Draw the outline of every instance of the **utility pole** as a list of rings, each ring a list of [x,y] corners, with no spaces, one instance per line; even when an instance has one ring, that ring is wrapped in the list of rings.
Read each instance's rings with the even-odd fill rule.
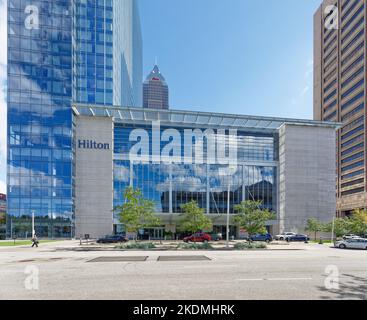
[[[333,217],[332,226],[332,232],[331,239],[332,243],[334,243],[334,239],[335,225],[335,216]]]
[[[227,188],[227,211],[226,230],[226,248],[229,248],[230,224],[230,190],[231,178],[235,173],[238,167],[229,165],[228,167],[219,169],[219,175],[224,177],[226,178],[228,183]]]
[[[229,228],[230,214],[230,180],[228,176],[228,187],[227,204],[227,213],[226,230],[226,248],[229,248],[229,240],[230,232]]]
[[[32,210],[32,240],[34,238],[35,234],[35,230],[34,215],[34,210]]]

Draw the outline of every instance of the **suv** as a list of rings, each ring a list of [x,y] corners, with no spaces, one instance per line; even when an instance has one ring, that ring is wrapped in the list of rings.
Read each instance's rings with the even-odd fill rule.
[[[266,242],[268,243],[273,241],[273,238],[271,234],[257,234],[249,237],[250,242],[251,241],[257,242]]]
[[[190,242],[203,242],[205,243],[211,241],[212,239],[210,235],[205,233],[196,233],[192,235],[184,238],[183,241],[187,243]]]

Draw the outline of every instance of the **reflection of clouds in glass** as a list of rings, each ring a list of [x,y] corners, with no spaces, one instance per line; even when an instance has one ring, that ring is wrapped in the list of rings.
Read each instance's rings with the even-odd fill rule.
[[[11,173],[14,172],[20,172],[21,176],[18,174],[10,176],[9,185],[17,187],[18,186],[37,186],[58,187],[63,185],[63,180],[50,175],[46,174],[42,171],[34,170],[23,167],[20,167],[9,165],[9,169]]]
[[[172,180],[172,191],[196,192],[205,192],[206,190],[206,184],[202,182],[201,178],[190,176],[180,176],[178,177],[174,177]],[[162,183],[157,185],[157,191],[162,192],[168,192],[169,190],[170,183],[169,179],[166,179],[166,181]]]
[[[130,172],[129,168],[126,167],[121,165],[116,165],[115,163],[114,170],[114,179],[115,181],[128,183],[129,182]]]
[[[3,0],[0,0],[0,42],[3,47],[0,51],[0,193],[6,193],[6,161],[7,139],[7,132],[6,127],[7,116],[6,93],[7,71],[6,65],[7,61],[7,1]]]

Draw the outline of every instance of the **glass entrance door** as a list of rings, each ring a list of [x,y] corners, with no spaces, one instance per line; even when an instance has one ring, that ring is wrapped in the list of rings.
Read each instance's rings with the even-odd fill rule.
[[[165,229],[163,228],[152,228],[147,230],[148,234],[149,232],[149,238],[152,240],[164,240]]]

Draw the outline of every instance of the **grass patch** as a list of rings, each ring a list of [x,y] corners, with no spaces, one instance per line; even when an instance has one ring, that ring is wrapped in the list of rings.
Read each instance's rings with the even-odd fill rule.
[[[213,248],[211,244],[207,243],[180,243],[179,245],[178,243],[177,249],[188,250],[213,250]]]
[[[32,244],[31,240],[16,240],[15,242],[10,240],[11,241],[0,241],[0,247],[12,247],[17,246],[32,245]],[[55,240],[41,240],[40,242],[39,240],[39,245],[43,243],[47,243],[56,242]]]
[[[156,248],[156,246],[152,243],[129,243],[125,244],[122,244],[115,247],[119,249],[130,250],[136,249],[141,250],[147,250]]]
[[[322,240],[322,243],[325,244],[331,244],[334,243],[330,240]],[[315,241],[314,240],[309,242],[314,243],[315,243],[319,244],[319,240]]]
[[[260,249],[266,249],[267,247],[268,246],[264,243],[258,243],[254,242],[250,243],[246,242],[239,242],[234,245],[234,249],[237,250],[243,250]]]

